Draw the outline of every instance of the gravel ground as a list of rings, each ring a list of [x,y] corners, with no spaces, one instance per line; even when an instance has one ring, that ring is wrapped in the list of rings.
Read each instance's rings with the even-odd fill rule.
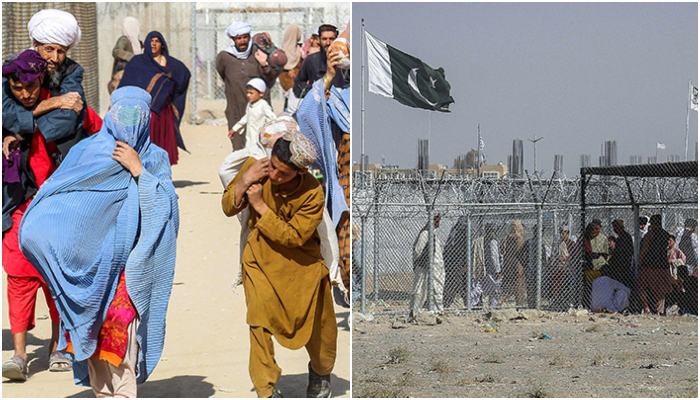
[[[584,310],[571,310],[567,313],[505,310],[438,317],[425,314],[418,317],[418,323],[406,323],[406,317],[353,315],[353,397],[698,397],[698,321],[696,316],[675,316],[671,317],[589,313]]]

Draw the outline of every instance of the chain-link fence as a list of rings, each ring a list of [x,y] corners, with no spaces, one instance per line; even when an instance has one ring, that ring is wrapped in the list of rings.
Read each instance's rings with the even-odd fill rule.
[[[195,3],[192,47],[195,51],[195,62],[193,68],[192,91],[195,95],[191,99],[194,123],[201,123],[206,120],[218,120],[225,125],[223,111],[226,105],[223,81],[216,70],[216,58],[218,53],[233,43],[224,30],[234,21],[246,21],[252,25],[252,34],[263,32],[269,33],[273,42],[277,47],[281,47],[285,30],[288,25],[295,24],[302,29],[302,42],[315,33],[321,24],[331,24],[337,26],[340,31],[344,30],[350,19],[351,7],[350,3],[210,3]],[[280,112],[284,102],[283,93],[279,83],[270,88],[273,109]]]
[[[617,263],[623,252],[611,257],[615,250],[609,250],[607,236],[624,237],[612,227],[611,222],[619,218],[632,239],[630,251],[638,254],[640,241],[635,232],[639,215],[662,214],[664,228],[672,233],[682,230],[687,218],[697,218],[697,178],[610,178],[586,182],[590,199],[606,199],[606,204],[599,203],[581,208],[581,179],[540,181],[520,180],[481,180],[420,174],[398,177],[357,173],[354,180],[353,197],[353,221],[361,233],[353,248],[353,298],[358,309],[375,313],[398,312],[422,308],[431,310],[518,307],[564,311],[570,307],[590,307],[592,284],[585,255],[589,247],[583,237],[586,225],[598,218],[602,224],[600,234],[606,247],[605,264],[595,266],[606,275],[625,280],[610,272],[610,264]],[[626,267],[630,279],[625,281],[631,293],[636,292],[639,270],[630,253]],[[632,293],[628,297],[631,310],[639,310],[639,297]],[[636,199],[629,202],[628,183]],[[438,215],[438,224],[428,224]],[[655,193],[651,202],[647,193]],[[605,191],[603,196],[593,187]]]

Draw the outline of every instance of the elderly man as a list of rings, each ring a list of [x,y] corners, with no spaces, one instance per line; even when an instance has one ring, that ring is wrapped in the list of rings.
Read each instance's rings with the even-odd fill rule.
[[[86,112],[84,91],[81,84],[84,71],[81,66],[66,56],[67,51],[78,44],[81,38],[81,31],[74,16],[68,12],[52,9],[40,11],[33,15],[28,24],[28,31],[34,48],[47,62],[46,76],[43,85],[51,97],[43,100],[32,109],[28,109],[10,95],[9,83],[3,78],[3,98],[2,102],[3,114],[2,124],[5,129],[17,133],[34,132],[36,124],[43,120],[46,127],[41,131],[47,141],[56,143],[60,153],[58,161],[64,158],[71,147],[85,137],[83,126]]]
[[[272,87],[277,76],[277,72],[267,62],[268,56],[257,48],[253,55],[251,36],[251,25],[246,22],[235,21],[226,30],[227,36],[233,40],[233,44],[217,54],[216,69],[224,82],[227,105],[225,112],[229,130],[242,118],[245,113],[248,102],[246,94],[247,88],[247,82],[254,78],[260,78],[264,80],[267,87]],[[234,151],[245,147],[245,136],[235,134],[231,140]],[[263,97],[270,104],[269,90]]]
[[[320,46],[321,50],[306,57],[300,67],[299,71],[294,80],[294,86],[293,90],[294,94],[297,98],[303,98],[310,89],[313,83],[325,75],[327,70],[327,57],[326,53],[328,48],[338,36],[338,31],[336,27],[332,25],[324,24],[319,27]],[[336,73],[332,80],[332,86],[339,88],[345,88],[349,87],[349,69],[347,73]]]
[[[59,315],[48,287],[37,271],[21,252],[19,247],[18,236],[19,227],[25,211],[38,189],[56,168],[55,157],[58,153],[55,143],[47,142],[42,134],[42,130],[50,131],[52,128],[44,118],[37,122],[37,130],[22,134],[3,129],[3,236],[2,259],[7,278],[8,311],[14,346],[14,355],[11,360],[3,364],[3,377],[14,380],[27,380],[27,365],[26,340],[28,331],[35,327],[34,315],[38,289],[43,289],[52,323],[52,335],[49,345],[50,352],[49,367],[51,371],[70,370],[70,361],[61,353],[56,351],[59,337]],[[48,93],[42,86],[47,63],[35,50],[26,50],[10,62],[3,66],[2,73],[7,82],[12,99],[20,103],[24,109],[31,112]]]

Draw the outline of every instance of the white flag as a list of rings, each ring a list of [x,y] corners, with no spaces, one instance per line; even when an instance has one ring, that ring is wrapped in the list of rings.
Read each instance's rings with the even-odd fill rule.
[[[698,88],[694,86],[691,85],[691,97],[690,95],[691,102],[690,106],[692,110],[698,111]]]
[[[662,149],[662,150],[666,149],[666,148],[665,144],[661,143],[658,143],[657,141],[657,149]]]

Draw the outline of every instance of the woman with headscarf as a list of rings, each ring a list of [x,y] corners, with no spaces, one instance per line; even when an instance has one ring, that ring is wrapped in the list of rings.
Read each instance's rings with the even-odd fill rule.
[[[522,250],[524,243],[524,229],[521,220],[515,220],[511,222],[509,234],[503,239],[501,247],[501,253],[503,257],[502,276],[503,294],[507,297],[511,295],[515,297],[517,306],[524,306],[526,303],[526,281],[524,263],[522,259],[523,254]]]
[[[177,198],[172,183],[167,153],[152,143],[148,135],[151,97],[143,89],[125,86],[115,91],[101,131],[75,146],[54,174],[44,185],[28,208],[22,221],[19,237],[21,249],[49,286],[60,314],[61,337],[58,347],[74,354],[74,377],[77,385],[91,386],[97,397],[136,397],[136,384],[145,381],[155,367],[162,353],[165,333],[165,318],[174,275],[176,243],[179,221]]]
[[[150,139],[158,146],[168,153],[171,166],[178,163],[178,147],[186,150],[179,128],[184,111],[190,75],[188,68],[180,61],[169,55],[167,44],[162,34],[156,31],[152,31],[146,36],[144,53],[133,57],[126,67],[119,87],[130,86],[137,86],[149,92],[152,98],[151,104]]]
[[[299,45],[301,38],[301,28],[297,25],[292,24],[287,27],[284,34],[282,48],[287,58],[287,62],[284,67],[284,71],[279,76],[279,82],[287,98],[285,102],[285,111],[290,100],[296,105],[300,100],[295,98],[291,90],[294,85],[294,79],[297,74],[302,61],[301,54],[301,49]]]
[[[140,24],[136,18],[128,16],[124,18],[122,24],[122,35],[118,40],[112,52],[114,59],[112,74],[112,79],[108,85],[108,90],[110,94],[117,88],[122,77],[124,68],[129,61],[135,56],[143,53],[143,43],[138,39],[140,31]]]

